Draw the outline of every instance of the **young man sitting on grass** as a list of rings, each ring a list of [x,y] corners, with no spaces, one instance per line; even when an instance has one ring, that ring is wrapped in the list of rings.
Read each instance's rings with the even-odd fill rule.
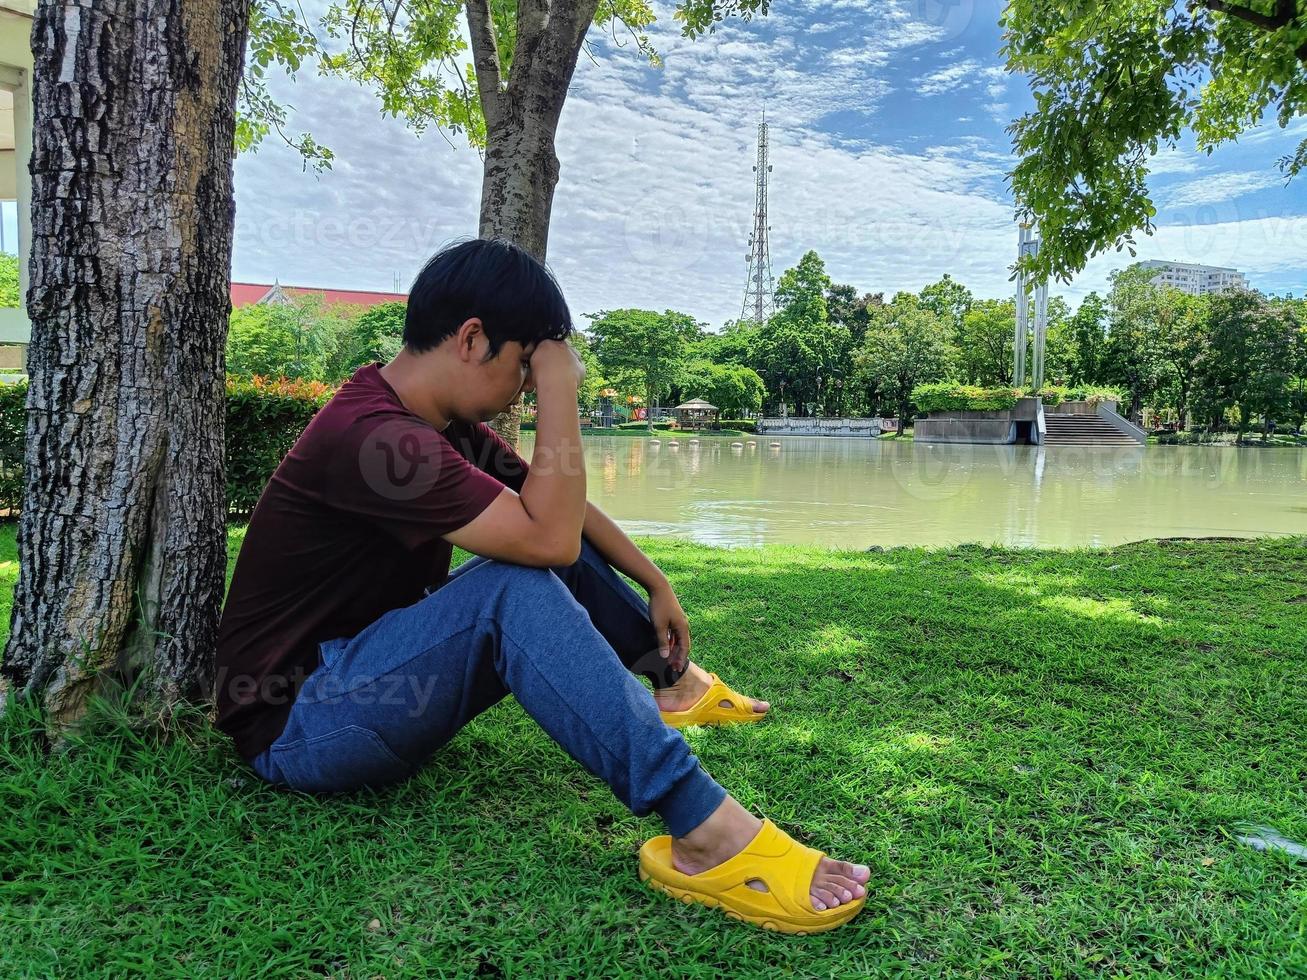
[[[568,344],[572,318],[557,285],[542,265],[511,243],[481,240],[450,246],[426,263],[409,295],[402,351],[389,364],[362,367],[319,412],[274,473],[251,518],[223,614],[217,656],[218,724],[264,780],[308,792],[338,792],[407,778],[472,718],[511,693],[546,732],[638,815],[657,812],[670,831],[641,848],[640,874],[661,891],[717,906],[746,921],[790,932],[816,932],[843,924],[862,907],[868,871],[802,846],[737,803],[703,770],[676,727],[761,721],[769,705],[743,697],[688,660],[691,631],[667,577],[587,498],[576,392],[585,370]],[[539,403],[536,442],[530,467],[484,424],[532,389]],[[449,573],[454,545],[478,555]],[[635,579],[648,593],[647,603],[617,573]],[[635,674],[651,680],[652,696]]]

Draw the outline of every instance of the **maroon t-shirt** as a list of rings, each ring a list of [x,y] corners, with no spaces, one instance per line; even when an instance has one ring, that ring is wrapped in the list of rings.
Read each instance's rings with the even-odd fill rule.
[[[414,603],[447,580],[453,548],[440,536],[464,526],[480,514],[507,486],[520,492],[527,470],[525,462],[486,425],[453,422],[442,432],[406,408],[374,364],[361,368],[316,415],[276,470],[252,514],[223,612],[216,658],[217,723],[247,759],[259,754],[280,735],[302,680],[319,665],[319,643],[355,635],[388,611]]]

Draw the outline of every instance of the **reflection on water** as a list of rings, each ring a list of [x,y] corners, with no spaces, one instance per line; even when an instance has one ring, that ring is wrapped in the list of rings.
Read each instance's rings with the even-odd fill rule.
[[[1042,547],[1105,546],[1148,537],[1307,533],[1307,452],[1290,449],[1190,447],[1107,448],[945,445],[846,438],[760,436],[749,440],[706,437],[694,443],[622,437],[586,437],[588,496],[632,534],[677,536],[717,545],[796,543],[853,548],[973,542]],[[523,433],[523,454],[529,459],[534,433]]]

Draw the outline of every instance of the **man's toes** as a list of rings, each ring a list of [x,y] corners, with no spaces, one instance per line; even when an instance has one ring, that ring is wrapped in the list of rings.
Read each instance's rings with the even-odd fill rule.
[[[757,713],[765,713],[770,710],[770,706],[769,702],[755,699],[751,699],[753,711]]]
[[[859,883],[864,883],[869,880],[870,872],[867,866],[853,864],[848,862],[836,861],[830,870],[834,873],[851,879]]]
[[[837,907],[840,903],[840,899],[834,894],[825,888],[820,886],[814,885],[810,891],[810,896],[813,902],[814,908],[819,911],[829,908]]]
[[[845,876],[832,874],[826,876],[827,887],[837,888],[849,893],[845,900],[864,897],[866,890],[861,884],[854,880]]]
[[[856,897],[862,897],[854,891],[859,887],[855,881],[838,876],[826,876],[823,881],[823,886],[846,903],[851,901]]]

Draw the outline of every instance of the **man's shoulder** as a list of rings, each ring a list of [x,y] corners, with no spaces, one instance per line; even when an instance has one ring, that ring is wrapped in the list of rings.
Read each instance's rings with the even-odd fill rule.
[[[314,417],[307,432],[311,431],[323,445],[318,448],[329,449],[341,443],[355,442],[380,427],[422,433],[423,429],[434,433],[434,429],[403,406],[384,383],[374,369],[369,374],[368,367],[360,370],[336,392]]]

